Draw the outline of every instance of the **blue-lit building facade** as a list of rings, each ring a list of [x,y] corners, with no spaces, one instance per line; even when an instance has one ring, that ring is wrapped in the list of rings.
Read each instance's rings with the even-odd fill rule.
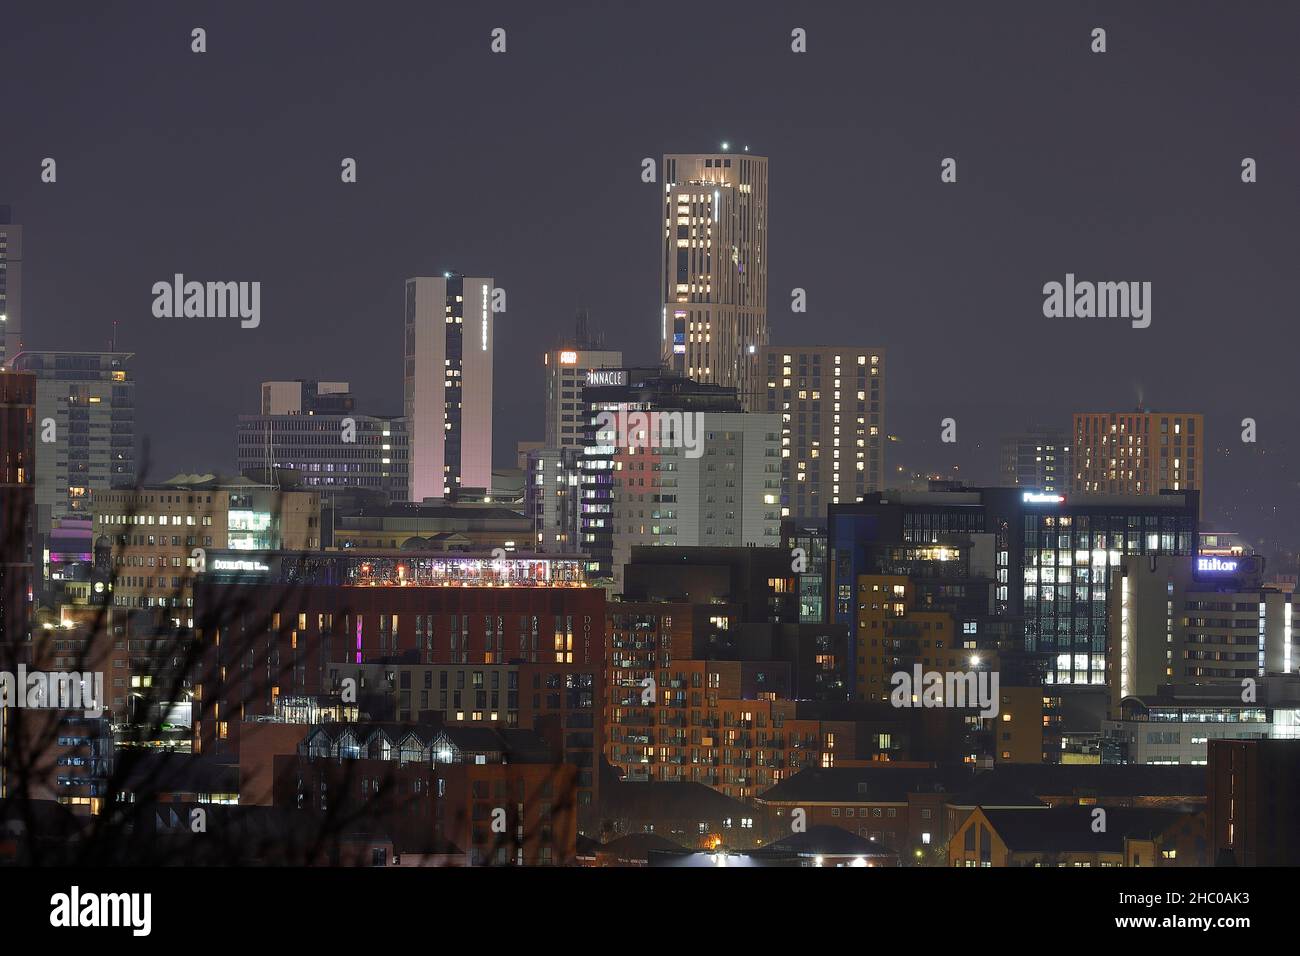
[[[969,539],[975,553],[987,554],[993,577],[992,616],[1023,620],[1024,650],[1037,659],[1044,684],[1082,686],[1107,684],[1108,600],[1113,574],[1130,555],[1194,555],[1198,545],[1198,491],[1152,495],[1066,495],[1007,488],[962,488],[952,490],[874,493],[856,504],[830,506],[828,525],[828,622],[847,625],[856,636],[855,584],[859,575],[878,573],[881,546],[900,544],[939,544]]]

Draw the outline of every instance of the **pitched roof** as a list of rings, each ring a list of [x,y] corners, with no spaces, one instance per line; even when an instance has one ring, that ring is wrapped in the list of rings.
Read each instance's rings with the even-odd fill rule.
[[[989,771],[974,775],[968,786],[952,796],[949,802],[955,806],[964,807],[980,806],[986,808],[1040,808],[1046,805],[1023,780],[1013,775]]]
[[[974,772],[962,767],[902,768],[883,763],[875,766],[805,769],[773,786],[758,797],[761,802],[858,803],[905,803],[909,793],[941,792],[950,794],[950,802],[957,806],[1031,807],[1041,805],[1043,797],[1203,797],[1206,793],[1206,768],[1202,766],[1002,764],[990,770]]]
[[[993,794],[1027,793],[1038,797],[1061,796],[1079,796],[1103,798],[1141,796],[1152,797],[1202,797],[1207,793],[1205,766],[1084,764],[1070,765],[1028,764],[1003,764],[977,775],[973,780],[969,800],[963,799],[964,794],[954,801],[957,805],[972,806],[978,803],[1012,805],[1008,801],[991,799]]]
[[[602,781],[601,800],[606,815],[618,817],[647,818],[689,818],[710,819],[753,814],[746,805],[707,786],[692,781],[674,782],[652,781],[619,781],[606,784]]]
[[[769,845],[766,849],[775,852],[793,852],[801,855],[868,856],[892,856],[896,854],[877,843],[837,826],[829,825],[816,825],[801,833],[792,834]]]
[[[611,855],[620,860],[648,860],[650,852],[657,850],[680,851],[684,849],[681,845],[661,835],[650,832],[639,832],[620,837],[595,848],[595,852],[607,856]]]
[[[906,803],[909,793],[950,793],[968,786],[972,780],[972,772],[960,767],[934,768],[892,767],[887,764],[871,767],[819,768],[804,769],[767,790],[757,798],[762,802],[858,803]]]
[[[1101,832],[1094,831],[1094,807],[1069,806],[1045,809],[1000,809],[982,811],[991,825],[1010,851],[1089,852],[1122,852],[1125,838],[1148,839],[1162,833],[1190,814],[1176,810],[1116,807],[1105,809],[1105,829]]]
[[[432,746],[444,737],[458,752],[473,754],[499,753],[516,762],[544,762],[550,759],[551,751],[543,739],[535,731],[487,726],[445,726],[433,723],[366,721],[357,723],[329,722],[315,725],[305,734],[304,743],[322,736],[334,744],[349,733],[358,744],[364,746],[382,734],[395,746],[399,746],[412,735],[422,747]]]

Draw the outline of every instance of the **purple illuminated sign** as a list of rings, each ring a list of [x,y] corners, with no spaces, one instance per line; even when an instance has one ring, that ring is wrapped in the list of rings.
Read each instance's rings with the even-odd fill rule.
[[[1237,573],[1240,563],[1234,559],[1225,559],[1217,557],[1199,557],[1197,561],[1196,569],[1198,573],[1217,573],[1226,574]]]

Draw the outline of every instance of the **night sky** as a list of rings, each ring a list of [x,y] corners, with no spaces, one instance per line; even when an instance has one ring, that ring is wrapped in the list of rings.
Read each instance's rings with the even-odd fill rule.
[[[52,4],[18,0],[0,18],[4,103],[0,118],[0,199],[24,226],[27,347],[78,350],[117,347],[136,354],[138,436],[150,443],[149,481],[184,471],[233,470],[235,415],[256,411],[261,379],[350,380],[366,413],[401,413],[402,279],[451,269],[494,276],[509,298],[496,330],[496,447],[498,464],[512,464],[515,441],[541,438],[541,358],[583,306],[631,363],[657,360],[660,186],[640,182],[641,158],[745,144],[770,159],[770,322],[773,341],[886,347],[888,467],[951,468],[977,483],[994,481],[996,436],[1034,422],[1068,422],[1071,411],[1152,409],[1205,412],[1215,455],[1209,462],[1206,519],[1248,533],[1267,551],[1299,532],[1295,325],[1300,288],[1296,235],[1300,198],[1300,72],[1296,69],[1297,3],[535,3],[206,3]],[[1082,279],[1151,281],[1153,325],[1140,331],[1122,320],[1043,318],[1041,286],[1070,271]],[[151,285],[178,272],[197,280],[262,281],[262,326],[245,331],[236,320],[153,318]],[[939,444],[939,420],[957,418],[959,445]],[[809,314],[789,313],[790,288],[807,289]],[[340,183],[341,158],[358,159],[359,183]],[[1259,445],[1242,445],[1240,420],[1258,420]],[[958,159],[958,183],[940,183],[940,159]],[[1240,182],[1244,156],[1258,160],[1259,183]],[[792,28],[808,30],[808,53],[790,52]],[[208,53],[191,53],[190,30],[207,29]],[[490,30],[507,29],[507,53],[490,53]],[[40,182],[41,159],[57,159],[58,183]],[[1092,54],[1090,31],[1107,29],[1108,53]]]

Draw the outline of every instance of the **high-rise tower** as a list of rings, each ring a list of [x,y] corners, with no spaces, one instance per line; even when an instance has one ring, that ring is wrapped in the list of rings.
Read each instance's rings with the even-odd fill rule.
[[[767,159],[744,152],[724,151],[714,154],[668,154],[663,157],[664,202],[662,214],[661,296],[662,300],[661,333],[663,363],[694,380],[736,388],[743,401],[749,398],[752,355],[768,341],[767,312]]]
[[[471,278],[450,272],[442,277],[417,277],[406,280],[405,307],[404,405],[410,431],[410,500],[451,497],[460,488],[492,488],[493,278]]]

